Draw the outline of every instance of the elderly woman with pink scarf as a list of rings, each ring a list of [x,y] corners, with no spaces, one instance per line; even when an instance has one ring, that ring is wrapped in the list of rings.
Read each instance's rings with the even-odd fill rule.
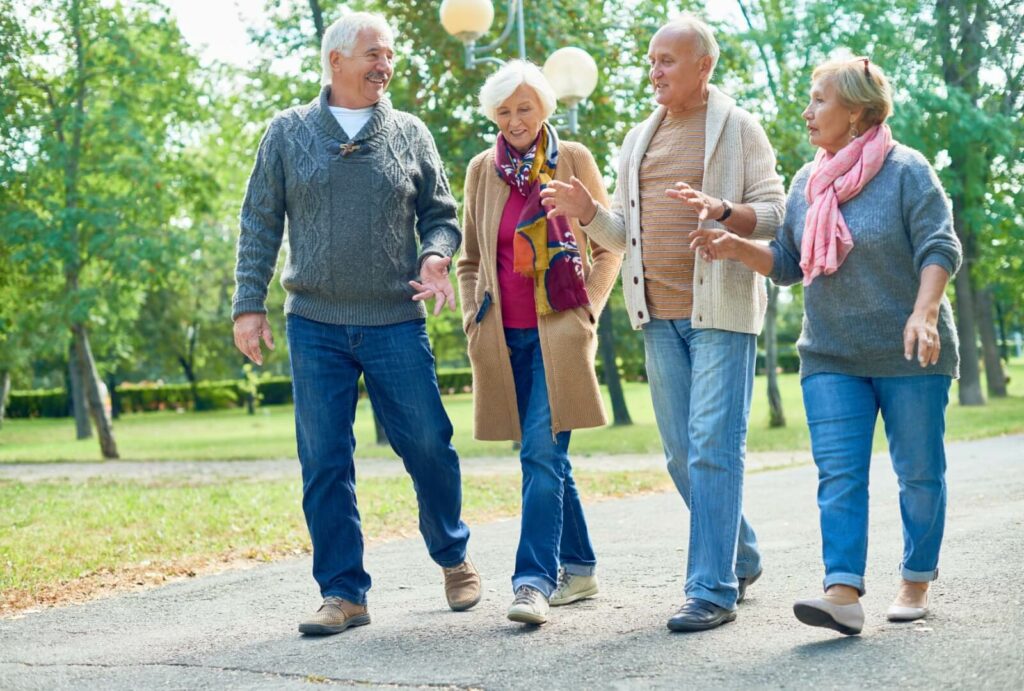
[[[793,611],[801,622],[851,635],[862,631],[868,528],[868,475],[876,419],[880,411],[898,480],[904,542],[900,588],[886,615],[890,621],[910,621],[926,616],[929,583],[937,577],[946,503],[944,439],[945,413],[952,378],[958,377],[957,336],[945,288],[962,261],[961,247],[954,232],[949,203],[931,166],[919,152],[895,142],[885,121],[892,109],[891,90],[883,71],[865,58],[824,63],[814,71],[809,105],[803,113],[811,142],[819,148],[814,160],[803,167],[793,179],[783,224],[768,247],[715,228],[692,232],[692,245],[708,259],[735,259],[783,286],[803,281],[805,313],[798,349],[801,357],[801,381],[814,459],[819,471],[818,496],[825,572],[823,596],[796,602]],[[707,202],[692,195],[682,201],[697,206]]]

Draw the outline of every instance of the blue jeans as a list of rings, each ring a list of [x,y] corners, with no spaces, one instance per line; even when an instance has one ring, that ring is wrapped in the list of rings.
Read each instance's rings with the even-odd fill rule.
[[[671,320],[652,319],[643,329],[647,370],[655,414],[666,456],[669,473],[690,510],[690,536],[685,590],[687,597],[700,598],[727,609],[735,609],[738,592],[738,577],[749,577],[761,572],[761,559],[754,532],[742,514],[742,495],[747,426],[754,375],[756,340],[755,335],[720,330],[692,328],[689,319]]]
[[[854,587],[864,594],[868,533],[868,484],[872,443],[877,416],[881,411],[893,466],[897,476],[904,541],[902,575],[907,581],[926,582],[937,578],[939,554],[944,531],[946,500],[944,436],[946,408],[951,378],[944,375],[929,375],[869,378],[822,372],[802,379],[802,388],[813,453],[819,474],[818,500],[825,571],[824,588],[838,584]]]
[[[419,527],[433,561],[446,568],[460,564],[465,558],[469,529],[461,520],[461,481],[459,459],[450,441],[453,429],[441,401],[424,319],[383,326],[352,326],[324,324],[292,314],[286,318],[293,381],[297,442],[303,482],[303,508],[313,547],[313,573],[323,596],[337,596],[363,605],[372,580],[363,567],[363,539],[356,499],[353,425],[358,397],[357,379],[363,374],[370,401],[396,454],[400,456],[413,481],[419,508]]]
[[[514,590],[523,585],[529,585],[549,597],[556,588],[559,564],[574,575],[593,575],[596,562],[568,455],[570,432],[553,433],[541,346],[537,329],[504,328],[513,371],[522,436],[520,457],[523,475],[521,532],[512,584]]]

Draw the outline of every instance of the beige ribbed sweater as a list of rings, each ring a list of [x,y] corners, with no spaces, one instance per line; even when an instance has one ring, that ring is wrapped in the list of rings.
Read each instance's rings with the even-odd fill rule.
[[[522,440],[514,381],[502,321],[502,305],[497,272],[498,229],[511,188],[495,172],[493,147],[475,157],[468,166],[464,189],[463,252],[456,265],[470,362],[473,370],[474,437],[483,440]],[[580,248],[589,306],[538,316],[538,328],[551,413],[552,432],[605,425],[607,421],[594,366],[597,344],[597,319],[613,288],[621,257],[592,242],[574,219],[570,223]],[[607,194],[594,158],[584,146],[575,142],[561,141],[555,179],[566,182],[574,174],[601,204],[607,206]],[[492,304],[479,323],[475,318],[486,293],[491,296]]]
[[[773,239],[784,215],[785,193],[781,178],[775,170],[775,156],[765,133],[753,116],[737,106],[734,100],[710,85],[706,126],[703,192],[711,196],[753,206],[757,217],[753,239]],[[626,252],[622,270],[625,302],[633,329],[640,329],[650,318],[645,293],[641,243],[639,169],[648,146],[666,112],[665,107],[659,107],[650,117],[627,134],[620,152],[617,183],[610,210],[599,207],[596,217],[583,229],[595,241],[614,251]],[[697,255],[694,268],[692,322],[693,328],[709,328],[756,334],[762,329],[767,301],[764,279],[736,261],[706,262]],[[723,227],[712,221],[704,221],[706,227]]]

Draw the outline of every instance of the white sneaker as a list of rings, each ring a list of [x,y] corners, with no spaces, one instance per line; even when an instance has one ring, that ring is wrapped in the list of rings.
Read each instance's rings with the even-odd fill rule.
[[[550,606],[561,606],[592,597],[598,593],[598,583],[595,575],[582,575],[570,574],[563,567],[559,573],[558,584],[550,599]]]
[[[549,609],[548,599],[538,590],[524,584],[515,591],[515,598],[507,613],[508,618],[513,621],[521,623],[538,625],[546,622]]]

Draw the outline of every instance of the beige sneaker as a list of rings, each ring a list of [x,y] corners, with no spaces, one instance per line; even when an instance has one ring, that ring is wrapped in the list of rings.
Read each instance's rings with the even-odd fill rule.
[[[353,603],[339,597],[327,596],[318,610],[308,619],[299,623],[299,632],[308,635],[327,635],[336,634],[344,631],[349,627],[365,625],[370,623],[370,618],[366,606]]]
[[[549,600],[550,606],[561,606],[592,597],[598,593],[598,584],[596,575],[589,576],[570,574],[563,567],[559,573],[558,583],[556,589],[552,594]]]
[[[539,591],[527,585],[522,585],[515,592],[515,598],[507,613],[508,619],[521,623],[538,625],[546,622],[549,605],[547,598]]]
[[[482,595],[481,578],[475,567],[468,558],[464,562],[454,567],[443,568],[445,594],[450,608],[455,611],[462,611],[470,609],[480,601]]]

